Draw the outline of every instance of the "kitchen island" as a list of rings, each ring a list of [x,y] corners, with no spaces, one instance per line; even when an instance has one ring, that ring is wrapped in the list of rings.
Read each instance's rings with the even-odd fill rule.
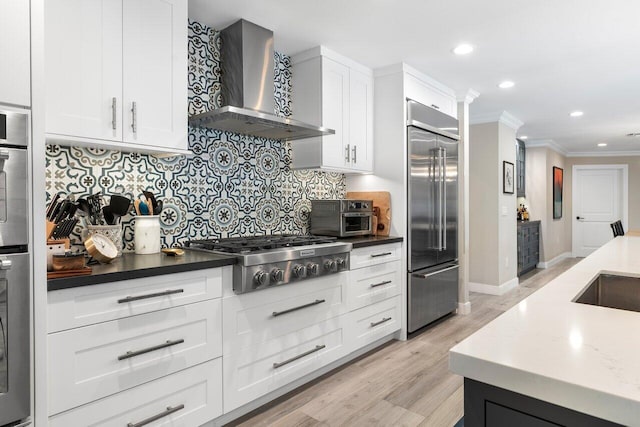
[[[508,311],[450,350],[450,370],[465,377],[465,425],[506,425],[505,417],[514,417],[522,422],[536,421],[532,425],[617,425],[640,425],[640,313],[636,312],[573,302],[600,274],[640,277],[640,237],[625,236],[614,239]],[[491,416],[503,417],[502,421],[495,424],[488,421]],[[640,288],[635,295],[640,299]]]

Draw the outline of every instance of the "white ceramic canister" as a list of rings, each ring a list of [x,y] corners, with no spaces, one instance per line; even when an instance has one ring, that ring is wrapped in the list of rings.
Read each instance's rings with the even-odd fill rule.
[[[134,238],[135,254],[151,254],[160,253],[161,246],[160,241],[160,226],[159,215],[144,215],[135,217],[134,232]]]

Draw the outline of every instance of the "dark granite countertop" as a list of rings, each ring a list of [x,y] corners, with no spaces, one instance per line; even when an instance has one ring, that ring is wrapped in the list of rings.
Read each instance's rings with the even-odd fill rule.
[[[338,238],[339,241],[348,243],[352,243],[353,249],[359,248],[379,245],[391,243],[402,242],[404,238],[393,236],[355,236],[357,237]]]
[[[220,267],[236,263],[235,257],[190,250],[185,250],[185,255],[180,257],[171,257],[164,254],[137,255],[132,253],[126,253],[121,257],[115,259],[109,264],[92,265],[93,271],[90,275],[47,280],[47,290],[52,291],[76,287],[92,285],[146,277],[162,275],[204,269]]]

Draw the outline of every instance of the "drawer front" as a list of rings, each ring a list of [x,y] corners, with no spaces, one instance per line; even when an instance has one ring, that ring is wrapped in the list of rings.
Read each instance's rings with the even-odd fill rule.
[[[137,279],[49,292],[48,297],[48,331],[54,332],[127,317],[219,297],[221,297],[223,277],[229,281],[231,277],[231,267],[220,268]]]
[[[397,296],[374,304],[349,313],[348,315],[349,333],[349,342],[354,346],[351,350],[355,350],[365,346],[398,330],[401,328],[401,311],[400,296]]]
[[[389,244],[355,249],[351,251],[350,268],[351,270],[366,267],[400,259],[401,255],[401,243],[395,243],[393,244]]]
[[[48,335],[49,414],[55,414],[194,365],[204,362],[221,355],[221,299],[202,302],[52,334]]]
[[[222,414],[222,358],[213,360],[116,394],[49,418],[49,426],[54,427],[88,426],[97,427],[123,426],[134,425],[155,416],[164,415],[153,423],[148,424],[154,426],[169,425],[173,427],[189,427],[201,425]]]
[[[385,263],[351,271],[351,279],[348,288],[347,295],[348,309],[352,310],[366,306],[379,301],[385,300],[396,295],[400,294],[402,277],[401,272],[401,266],[399,261]]]
[[[228,412],[269,392],[277,389],[318,369],[344,356],[348,353],[345,343],[345,333],[343,323],[343,315],[269,341],[247,347],[231,354],[224,354],[224,411]]]
[[[342,314],[347,312],[346,293],[349,272],[338,274],[312,280],[297,284],[293,284],[246,294],[223,298],[223,322],[224,332],[223,353],[228,354],[250,345],[275,338]]]

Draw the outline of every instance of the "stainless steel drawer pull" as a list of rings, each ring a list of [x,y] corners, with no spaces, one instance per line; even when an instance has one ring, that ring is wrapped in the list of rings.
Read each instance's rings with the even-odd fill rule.
[[[162,344],[151,347],[145,349],[133,351],[128,351],[123,355],[118,356],[119,361],[123,360],[144,354],[176,345],[184,343],[184,339],[180,339],[173,341],[169,340]]]
[[[146,299],[164,296],[181,293],[185,291],[182,289],[176,289],[174,290],[168,290],[160,292],[143,295],[137,296],[128,296],[124,298],[118,300],[117,302],[121,304]]]
[[[345,148],[345,161],[346,163],[350,163],[350,146],[348,143]]]
[[[273,363],[273,368],[276,369],[295,361],[300,359],[306,356],[316,352],[326,347],[326,345],[317,345],[314,349],[307,351],[282,362]]]
[[[132,116],[132,122],[131,126],[132,130],[133,133],[137,133],[137,104],[136,102],[132,102],[132,106],[131,110]]]
[[[381,286],[392,283],[392,281],[391,280],[387,280],[379,283],[373,284],[370,285],[371,288],[373,288]]]
[[[352,157],[353,163],[357,163],[357,146],[354,145],[353,149],[352,147]]]
[[[431,104],[431,107],[438,110],[441,108],[437,105],[433,104]]]
[[[112,99],[112,129],[115,130],[116,130],[117,126],[117,99],[118,98],[114,97]]]
[[[374,327],[389,321],[392,320],[392,317],[387,317],[389,318],[383,318],[382,320],[375,322],[371,322],[371,327]]]
[[[313,302],[296,307],[278,312],[273,312],[271,316],[275,317],[295,311],[302,309],[320,304],[326,302],[326,301],[327,300],[323,299],[321,300],[316,300]]]
[[[425,274],[414,274],[415,277],[424,278],[426,279],[427,278],[431,276],[439,274],[443,272],[455,269],[459,268],[458,267],[458,265],[454,265],[446,268],[429,273]]]
[[[159,414],[155,415],[136,423],[129,422],[126,427],[141,427],[172,414],[185,408],[184,404],[182,404],[174,407],[167,407],[166,410]]]
[[[384,252],[386,253],[375,254],[371,254],[371,256],[372,258],[379,257],[383,256],[392,255],[392,252]]]

